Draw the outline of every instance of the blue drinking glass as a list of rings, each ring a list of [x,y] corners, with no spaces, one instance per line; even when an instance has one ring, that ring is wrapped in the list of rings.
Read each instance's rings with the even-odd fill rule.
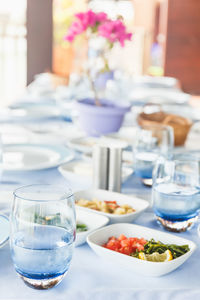
[[[174,136],[172,127],[161,125],[149,125],[151,126],[146,126],[142,128],[139,128],[136,134],[136,137],[133,144],[133,158],[135,174],[139,177],[143,179],[152,179],[152,174],[155,163],[157,159],[160,155],[166,156],[172,151],[174,143]]]
[[[197,160],[193,159],[186,160],[186,157],[177,154],[175,158],[168,159],[160,157],[157,161],[154,171],[153,178],[152,200],[154,213],[155,213],[157,220],[163,227],[170,231],[178,232],[185,231],[190,228],[198,218],[200,206],[200,198],[199,175],[199,163]]]
[[[17,189],[14,193],[14,200],[10,220],[11,227],[10,238],[10,244],[12,259],[17,272],[27,285],[37,289],[47,289],[52,287],[59,283],[67,272],[71,261],[76,230],[75,210],[72,191],[68,188],[50,185],[31,185]]]

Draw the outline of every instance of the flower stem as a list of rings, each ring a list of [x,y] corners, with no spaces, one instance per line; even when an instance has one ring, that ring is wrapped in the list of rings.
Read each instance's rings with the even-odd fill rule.
[[[90,82],[91,88],[94,94],[94,99],[96,107],[97,106],[101,106],[101,104],[98,98],[97,93],[95,86],[95,83],[93,79],[91,77],[89,69],[87,73]]]

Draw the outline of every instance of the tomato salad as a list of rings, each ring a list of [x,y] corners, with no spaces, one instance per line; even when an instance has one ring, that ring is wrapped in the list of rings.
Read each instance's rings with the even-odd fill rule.
[[[128,238],[122,234],[117,238],[113,236],[108,239],[107,243],[103,244],[102,246],[108,249],[127,255],[135,257],[140,259],[149,261],[160,262],[169,261],[178,257],[184,254],[190,250],[188,245],[165,244],[159,241],[158,242],[153,239],[149,241],[143,238],[131,237]]]

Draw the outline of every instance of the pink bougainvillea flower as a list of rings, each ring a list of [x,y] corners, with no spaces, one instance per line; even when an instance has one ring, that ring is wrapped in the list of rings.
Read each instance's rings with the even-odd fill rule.
[[[85,31],[89,26],[94,26],[96,23],[96,14],[91,10],[86,11],[88,12],[82,13],[78,13],[75,15],[78,20],[79,20],[82,25]]]
[[[126,28],[122,21],[120,20],[113,21],[109,19],[108,18],[106,13],[102,12],[96,13],[91,10],[86,11],[88,12],[83,12],[75,14],[76,18],[76,19],[72,24],[68,31],[67,35],[63,38],[66,40],[72,43],[76,36],[82,33],[88,29],[88,28],[92,28],[94,33],[95,32],[96,32],[101,36],[107,39],[112,43],[117,42],[119,42],[123,48],[125,40],[130,40],[133,34],[126,32]]]
[[[80,34],[85,30],[83,26],[80,22],[76,21],[74,21],[69,29],[67,34],[64,38],[64,39],[70,41],[68,42],[72,42],[75,38],[77,34],[78,35]]]
[[[96,14],[96,22],[102,23],[103,22],[107,21],[108,19],[107,18],[107,14],[103,12],[100,12]]]
[[[76,35],[78,35],[85,31],[88,27],[92,27],[96,25],[97,21],[98,23],[100,19],[101,20],[105,19],[104,13],[99,14],[101,15],[95,13],[91,10],[88,11],[83,13],[77,13],[75,16],[77,20],[73,22],[70,28],[69,29],[67,35],[63,38],[68,41],[71,42],[75,39]]]
[[[126,32],[126,28],[124,24],[123,24],[121,20],[118,20],[114,21],[108,20],[108,21],[99,26],[98,31],[100,36],[107,38],[111,43],[113,43],[118,41],[123,48],[125,40],[130,40],[133,34]]]

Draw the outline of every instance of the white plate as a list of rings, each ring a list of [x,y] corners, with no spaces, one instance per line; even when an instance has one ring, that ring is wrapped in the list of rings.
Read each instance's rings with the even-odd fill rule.
[[[28,103],[16,103],[10,106],[9,115],[17,121],[18,119],[21,121],[26,121],[55,118],[59,117],[61,114],[60,110],[56,105],[52,105],[36,103],[30,103],[26,102]]]
[[[188,103],[191,97],[190,95],[182,92],[175,89],[155,88],[137,88],[132,91],[131,97],[131,101],[140,101],[145,103],[150,101],[155,103],[164,104],[184,104]]]
[[[142,274],[144,276],[161,276],[170,272],[174,270],[184,263],[192,254],[196,248],[196,244],[191,241],[182,238],[178,236],[145,227],[137,225],[131,224],[115,224],[103,228],[98,230],[91,234],[87,237],[87,241],[90,246],[96,253],[98,255],[118,265],[123,266],[130,269],[134,272]],[[166,244],[189,245],[190,251],[183,255],[173,260],[166,262],[153,262],[142,260],[129,256],[107,249],[101,246],[103,244],[107,242],[109,237],[114,236],[119,237],[120,234],[123,234],[128,237],[133,237],[144,238],[149,240],[153,237],[156,241],[160,241]],[[186,268],[183,272],[187,272]]]
[[[11,145],[5,145],[3,152],[3,169],[6,170],[26,171],[29,170],[38,170],[55,167],[65,162],[69,161],[73,159],[74,155],[72,151],[64,147],[60,146],[45,145],[39,144],[15,144]]]
[[[9,238],[9,221],[7,217],[3,215],[0,215],[0,247],[3,247],[8,240]]]
[[[77,179],[89,182],[89,181],[92,182],[93,171],[92,168],[92,163],[91,161],[77,160],[62,165],[58,168],[59,172],[67,179]],[[123,183],[133,172],[133,169],[129,167],[124,166],[123,168],[122,166],[122,179]]]
[[[119,193],[107,191],[108,190],[102,190],[98,189],[100,190],[86,190],[80,191],[75,193],[74,196],[75,201],[81,199],[81,198],[89,200],[96,199],[102,201],[116,201],[118,205],[122,205],[127,204],[137,211],[127,214],[121,215],[117,215],[89,209],[84,207],[79,206],[80,209],[91,212],[92,211],[93,211],[97,214],[103,215],[108,217],[112,223],[127,222],[131,222],[137,218],[149,205],[149,203],[145,200],[140,199],[134,196],[130,196]]]
[[[187,118],[191,119],[193,121],[200,121],[200,110],[199,108],[195,108],[191,106],[187,105],[181,105],[181,111],[180,109],[180,105],[163,105],[162,108],[165,112],[179,115],[184,117]]]
[[[91,154],[93,149],[93,146],[98,143],[110,146],[111,144],[113,147],[114,143],[117,147],[118,144],[120,148],[126,148],[128,145],[126,141],[117,141],[117,140],[110,137],[104,136],[103,136],[99,138],[91,137],[84,137],[72,139],[67,142],[67,146],[77,151],[84,153]]]
[[[85,224],[87,226],[88,230],[86,231],[77,233],[76,236],[75,246],[79,246],[85,243],[88,235],[89,234],[95,230],[100,228],[106,225],[109,221],[109,220],[107,217],[96,214],[94,213],[96,212],[87,212],[82,210],[78,207],[76,207],[76,217],[77,223]]]
[[[178,84],[178,80],[176,78],[163,76],[162,77],[142,76],[135,76],[137,77],[133,77],[133,84],[137,85],[135,86],[140,85],[145,87],[158,88],[177,88]]]

